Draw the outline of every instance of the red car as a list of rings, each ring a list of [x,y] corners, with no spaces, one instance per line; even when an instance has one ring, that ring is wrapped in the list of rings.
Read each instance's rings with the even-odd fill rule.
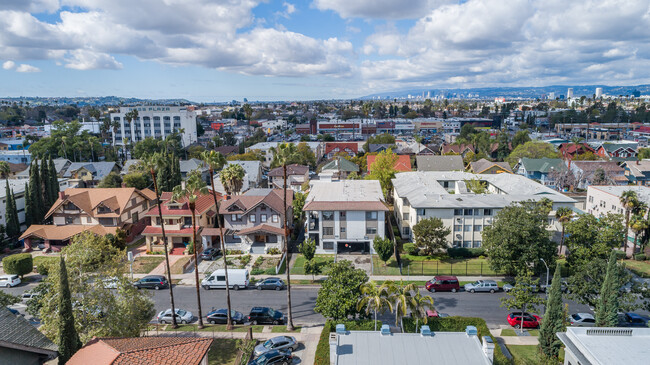
[[[447,291],[456,292],[460,290],[460,286],[457,277],[453,276],[434,276],[434,278],[430,280],[425,284],[425,288],[430,292],[441,291]]]
[[[539,327],[541,319],[539,316],[528,313],[529,312],[523,312],[523,328],[535,328]],[[517,329],[521,328],[522,324],[522,312],[512,312],[507,316],[507,320],[510,325]]]

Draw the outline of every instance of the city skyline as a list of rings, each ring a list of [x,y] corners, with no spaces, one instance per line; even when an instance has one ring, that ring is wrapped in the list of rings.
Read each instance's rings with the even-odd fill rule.
[[[181,98],[199,102],[218,102],[247,98],[251,100],[295,100],[355,98],[384,91],[408,89],[567,85],[636,85],[650,83],[650,53],[645,45],[650,37],[650,5],[643,1],[579,1],[571,2],[526,0],[507,2],[488,0],[451,1],[415,0],[407,6],[398,1],[383,0],[346,2],[341,0],[287,1],[209,1],[205,0],[171,1],[153,0],[134,3],[120,0],[26,0],[3,2],[0,6],[0,73],[4,82],[0,86],[0,96],[95,96],[114,95],[152,99]]]

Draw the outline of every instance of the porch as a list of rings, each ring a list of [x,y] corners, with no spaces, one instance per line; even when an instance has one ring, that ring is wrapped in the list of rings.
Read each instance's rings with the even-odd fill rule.
[[[183,228],[179,230],[165,230],[166,242],[163,241],[161,227],[148,226],[143,230],[142,235],[145,236],[145,243],[147,248],[147,252],[162,252],[166,249],[170,255],[183,255],[187,247],[193,239],[193,233],[192,228]],[[197,245],[198,250],[197,253],[200,253],[203,249],[202,245]],[[197,241],[200,234],[201,227],[197,227]]]

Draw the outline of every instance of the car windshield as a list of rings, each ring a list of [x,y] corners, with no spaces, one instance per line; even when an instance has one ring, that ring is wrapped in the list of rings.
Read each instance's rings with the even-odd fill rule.
[[[267,361],[269,357],[270,357],[268,353],[266,353],[262,355],[255,360],[255,364],[261,365],[266,364]]]
[[[477,281],[472,284],[473,285],[478,286],[482,283],[479,281]]]
[[[266,340],[268,341],[264,342],[263,346],[266,348],[271,348],[273,344],[271,340]]]
[[[269,309],[268,314],[271,316],[275,316],[275,311],[273,309]]]
[[[575,320],[579,320],[582,318],[577,314],[573,314],[572,316]]]
[[[184,316],[187,312],[181,309],[182,310],[177,310],[176,313],[177,311],[177,315]]]

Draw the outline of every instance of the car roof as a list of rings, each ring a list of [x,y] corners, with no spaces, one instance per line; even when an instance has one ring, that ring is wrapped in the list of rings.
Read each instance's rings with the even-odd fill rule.
[[[594,316],[592,314],[588,313],[575,313],[582,318],[587,318],[594,319]]]
[[[161,275],[148,275],[142,278],[144,279],[148,279],[152,278],[161,279],[165,279],[165,277]]]
[[[268,277],[264,280],[281,280],[281,278],[277,277]]]
[[[644,319],[646,318],[636,313],[631,312],[627,312],[629,313],[625,313],[631,318],[640,319]]]
[[[271,308],[267,307],[253,307],[251,310],[251,312],[260,312],[265,311]]]
[[[446,280],[457,280],[457,277],[455,276],[441,275],[439,276],[434,276],[435,279]]]

